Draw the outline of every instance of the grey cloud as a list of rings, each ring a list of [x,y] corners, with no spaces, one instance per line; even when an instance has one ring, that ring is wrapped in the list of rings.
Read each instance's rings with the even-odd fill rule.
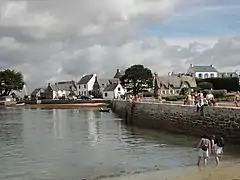
[[[170,71],[186,71],[186,65],[192,62],[208,64],[212,61],[218,66],[233,66],[239,63],[239,44],[240,40],[237,38],[229,38],[221,40],[211,49],[202,44],[196,42],[189,44],[189,47],[174,46],[170,46],[159,37],[144,37],[139,29],[142,25],[146,25],[153,20],[160,20],[165,18],[182,4],[178,4],[185,1],[167,0],[142,0],[138,1],[126,0],[104,0],[100,1],[92,0],[71,0],[71,3],[65,0],[25,1],[0,1],[1,8],[0,27],[0,60],[0,68],[15,68],[23,72],[29,87],[42,86],[49,82],[72,79],[77,80],[85,73],[95,73],[102,77],[112,77],[117,68],[123,69],[135,63],[142,63],[154,71],[160,74],[164,74]],[[212,55],[219,60],[211,60]],[[5,3],[12,3],[11,7]],[[229,63],[225,63],[227,57]]]

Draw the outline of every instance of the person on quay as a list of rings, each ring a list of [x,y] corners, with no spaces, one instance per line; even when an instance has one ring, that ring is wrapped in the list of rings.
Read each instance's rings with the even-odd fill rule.
[[[199,150],[198,155],[198,159],[197,164],[199,167],[202,159],[203,159],[204,165],[204,167],[206,167],[208,158],[209,158],[209,154],[211,153],[211,144],[210,140],[209,140],[207,135],[206,135],[202,136],[202,137],[199,142],[197,148]]]
[[[237,91],[235,96],[234,100],[236,107],[239,107],[240,105],[240,95],[239,91]]]

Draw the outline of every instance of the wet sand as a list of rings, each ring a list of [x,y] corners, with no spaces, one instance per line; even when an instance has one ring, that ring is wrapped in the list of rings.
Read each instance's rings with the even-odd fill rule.
[[[240,180],[240,164],[238,163],[225,163],[217,167],[209,167],[205,169],[204,168],[192,167],[181,168],[172,170],[159,171],[146,173],[142,174],[138,174],[113,178],[108,178],[104,180]]]

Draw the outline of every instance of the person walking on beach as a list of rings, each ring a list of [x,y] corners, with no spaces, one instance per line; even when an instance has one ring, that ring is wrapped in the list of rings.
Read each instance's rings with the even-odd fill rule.
[[[216,165],[219,165],[220,159],[222,157],[223,153],[224,141],[223,137],[215,137],[213,134],[212,140],[213,138],[212,143],[212,151],[214,155],[216,163]]]
[[[204,137],[203,135],[199,142],[197,148],[199,151],[197,165],[200,166],[200,163],[203,158],[204,163],[204,167],[206,167],[207,163],[207,159],[209,158],[209,153],[211,153],[211,143],[207,136],[208,135],[204,135]]]

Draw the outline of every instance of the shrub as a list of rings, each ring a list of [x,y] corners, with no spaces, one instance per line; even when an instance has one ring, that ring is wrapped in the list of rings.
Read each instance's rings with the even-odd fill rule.
[[[178,101],[183,99],[186,97],[179,95],[174,95],[170,96],[166,96],[165,99],[167,101]]]
[[[227,94],[227,90],[213,90],[212,93],[214,96],[214,98],[222,98],[226,96]]]
[[[212,83],[208,82],[202,82],[198,84],[198,88],[199,87],[203,89],[213,89],[214,88]]]
[[[202,91],[202,88],[198,87],[195,87],[194,90],[194,92],[198,92]]]

